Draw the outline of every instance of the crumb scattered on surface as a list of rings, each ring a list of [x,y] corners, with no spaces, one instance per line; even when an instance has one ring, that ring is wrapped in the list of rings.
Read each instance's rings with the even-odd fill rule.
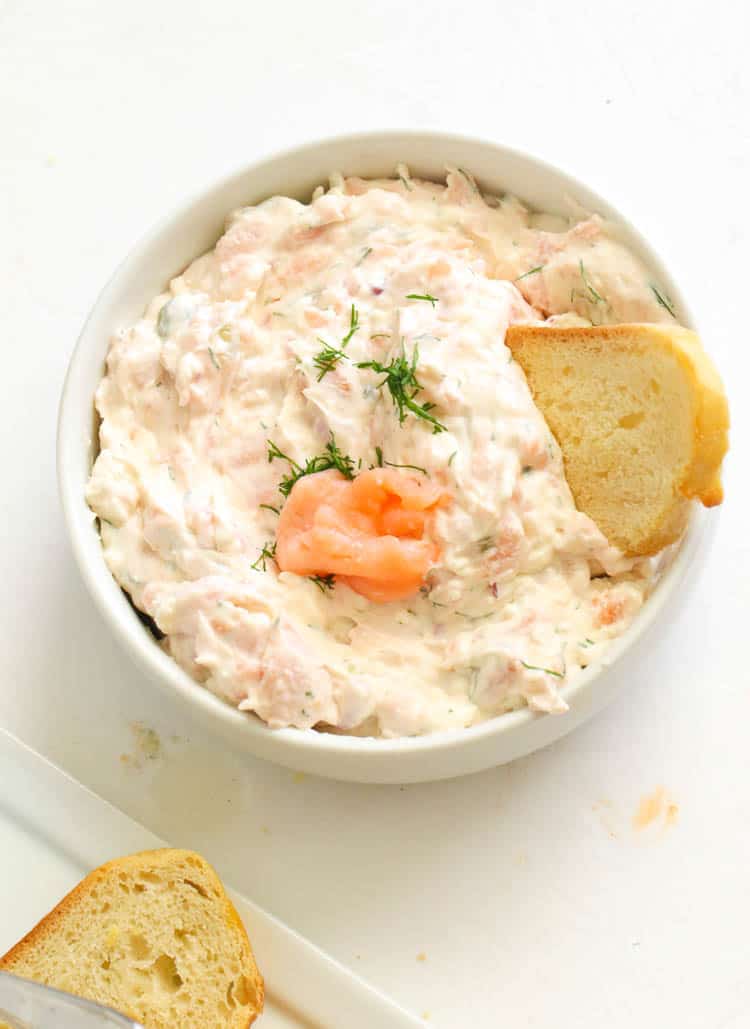
[[[301,772],[295,772],[292,777],[294,783],[301,783],[305,781],[307,777],[305,773]]]
[[[416,959],[419,962],[425,962],[427,958],[427,956],[425,952],[421,952],[417,954]]]
[[[142,756],[145,760],[155,760],[161,756],[162,748],[160,737],[156,731],[140,722],[135,722],[130,726],[134,736],[136,752]]]
[[[133,749],[131,753],[124,753],[120,755],[120,761],[123,767],[133,770],[141,770],[145,763],[156,761],[163,756],[163,752],[161,740],[157,732],[141,722],[132,722],[130,728],[133,738]]]
[[[641,799],[632,820],[634,829],[641,830],[660,822],[665,826],[673,826],[677,822],[679,811],[679,805],[668,796],[667,792],[663,786],[659,786],[652,793],[644,795]]]

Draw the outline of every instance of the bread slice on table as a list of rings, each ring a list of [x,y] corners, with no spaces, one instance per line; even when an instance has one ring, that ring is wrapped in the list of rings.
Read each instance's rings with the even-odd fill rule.
[[[652,555],[679,538],[687,522],[691,499],[712,507],[722,501],[721,464],[728,447],[728,406],[722,383],[698,336],[684,327],[662,324],[627,324],[610,326],[561,328],[519,324],[508,329],[506,343],[524,370],[535,401],[562,449],[566,476],[578,508],[590,516],[610,541],[628,555]]]
[[[142,1023],[148,1029],[246,1029],[262,1010],[264,989],[243,924],[212,868],[200,855],[184,850],[162,849],[116,859],[94,870],[0,960],[0,969],[102,1003]]]

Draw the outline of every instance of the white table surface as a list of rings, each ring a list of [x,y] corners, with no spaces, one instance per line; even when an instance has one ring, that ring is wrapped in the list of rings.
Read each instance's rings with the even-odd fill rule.
[[[750,784],[748,752],[750,710],[748,505],[747,286],[750,87],[742,0],[707,8],[703,3],[529,0],[486,4],[254,0],[212,3],[0,0],[0,279],[2,283],[0,423],[2,541],[0,545],[0,723],[163,837],[202,850],[232,883],[437,1027],[504,1027],[737,1029],[750,1025],[747,925],[750,917]],[[711,557],[677,621],[651,644],[636,682],[606,713],[557,745],[507,767],[465,779],[427,786],[370,788],[319,781],[226,753],[138,675],[107,633],[80,582],[67,547],[56,494],[54,451],[56,406],[65,366],[85,314],[121,256],[158,216],[209,180],[259,155],[316,135],[375,127],[433,127],[483,135],[528,149],[580,175],[637,221],[677,275],[726,379],[733,408],[733,453],[726,472],[727,498]],[[633,824],[640,802],[663,787],[664,813],[643,830]],[[159,734],[159,754],[149,758],[137,722]]]

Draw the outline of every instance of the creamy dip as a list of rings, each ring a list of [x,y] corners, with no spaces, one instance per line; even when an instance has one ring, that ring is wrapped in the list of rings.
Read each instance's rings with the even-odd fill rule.
[[[446,186],[413,180],[404,166],[393,181],[332,177],[329,190],[318,189],[309,205],[279,196],[235,213],[214,250],[198,258],[150,304],[142,320],[113,337],[96,403],[101,418],[100,449],[87,490],[87,501],[99,518],[104,555],[115,579],[163,634],[161,645],[194,679],[242,710],[254,712],[272,727],[295,726],[394,737],[469,725],[526,704],[538,712],[565,711],[561,692],[634,619],[653,578],[652,562],[627,560],[609,544],[592,520],[576,509],[564,476],[560,450],[533,402],[523,373],[502,341],[512,322],[595,323],[672,320],[668,299],[599,216],[561,218],[532,213],[514,197],[484,198],[467,172],[449,170]],[[451,496],[435,513],[429,533],[440,556],[412,597],[375,604],[341,581],[280,571],[273,556],[285,475],[321,454],[331,439],[357,470],[408,465]],[[363,361],[387,366],[401,355],[414,364],[420,390],[415,399],[442,427],[408,410],[402,420],[382,376]],[[325,347],[342,354],[320,375]]]

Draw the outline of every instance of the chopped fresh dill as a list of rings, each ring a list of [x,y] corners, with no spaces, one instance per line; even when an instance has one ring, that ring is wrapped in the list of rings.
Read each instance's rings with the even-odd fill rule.
[[[260,508],[268,510],[277,515],[281,514],[280,513],[280,509],[271,505],[267,504],[260,504],[259,506]]]
[[[564,678],[564,673],[543,667],[531,665],[521,659],[521,663],[526,669],[539,671],[561,679]]]
[[[408,179],[403,175],[399,173],[398,177],[403,185],[407,191],[412,191],[414,187]]]
[[[208,351],[211,362],[216,370],[222,370],[218,360],[212,347],[208,346]]]
[[[276,552],[276,543],[267,542],[264,545],[256,561],[251,566],[252,569],[265,572],[266,570],[266,560],[274,560]]]
[[[169,313],[168,308],[171,302],[171,299],[163,304],[158,313],[156,326],[158,335],[163,339],[167,338],[169,334]]]
[[[582,259],[579,262],[579,268],[581,277],[585,288],[588,294],[588,298],[595,303],[606,303],[605,299],[600,295],[591,283],[586,272]]]
[[[411,469],[420,472],[429,478],[429,473],[424,467],[403,463],[396,463],[384,460],[382,448],[376,445],[375,449],[377,465],[371,467],[382,467],[387,466],[397,468],[402,468]]]
[[[351,305],[349,332],[343,338],[338,348],[332,347],[318,336],[318,340],[324,347],[313,359],[313,363],[318,372],[317,381],[321,381],[324,376],[335,367],[341,359],[346,359],[345,350],[352,337],[359,327],[359,319],[358,312],[354,304]]]
[[[360,257],[357,261],[355,265],[357,267],[362,264],[372,251],[372,247],[366,247]]]
[[[663,294],[652,284],[650,287],[655,296],[656,299],[660,306],[667,310],[672,317],[676,317],[675,311],[670,298]]]
[[[429,294],[422,294],[410,293],[412,294],[407,294],[405,298],[408,299],[424,301],[429,302],[433,308],[434,308],[439,299]]]
[[[478,188],[475,181],[471,175],[461,167],[456,168],[459,172],[466,180],[475,192],[479,192]]]
[[[411,469],[420,472],[429,478],[429,473],[424,467],[403,463],[405,464],[396,463],[388,461],[384,461],[383,464],[389,467]]]
[[[342,453],[336,443],[332,432],[331,436],[325,447],[324,453],[308,459],[303,467],[281,451],[273,441],[267,440],[269,463],[276,459],[286,460],[290,467],[290,471],[282,478],[278,488],[284,497],[288,497],[297,481],[304,476],[334,468],[338,470],[346,479],[354,479],[354,463],[351,457]]]
[[[322,592],[331,591],[335,584],[335,575],[331,574],[326,575],[313,575],[308,577]]]
[[[419,405],[414,398],[423,388],[416,376],[416,369],[418,361],[418,345],[414,346],[410,362],[407,358],[403,343],[401,356],[393,359],[388,366],[374,360],[356,363],[358,368],[369,368],[386,377],[378,385],[379,389],[386,385],[390,393],[393,403],[398,412],[399,423],[403,424],[409,412],[433,425],[433,433],[445,432],[445,426],[430,413],[434,404]]]
[[[543,264],[532,268],[517,277],[514,281],[516,282],[520,281],[525,278],[534,274],[541,272],[545,266]]]
[[[585,640],[579,642],[579,646],[586,647],[595,645],[595,641],[588,638],[583,639]]]
[[[451,466],[453,461],[457,454],[457,451],[453,451],[448,460],[447,465],[449,467]]]
[[[174,470],[171,465],[167,465],[167,469],[169,477],[172,481],[175,481],[175,475]]]
[[[343,339],[340,346],[344,349],[350,341],[352,337],[359,327],[359,319],[358,312],[354,304],[352,304],[350,314],[350,326],[349,331]]]
[[[371,334],[369,339],[390,338],[390,333],[375,333],[377,334]]]

